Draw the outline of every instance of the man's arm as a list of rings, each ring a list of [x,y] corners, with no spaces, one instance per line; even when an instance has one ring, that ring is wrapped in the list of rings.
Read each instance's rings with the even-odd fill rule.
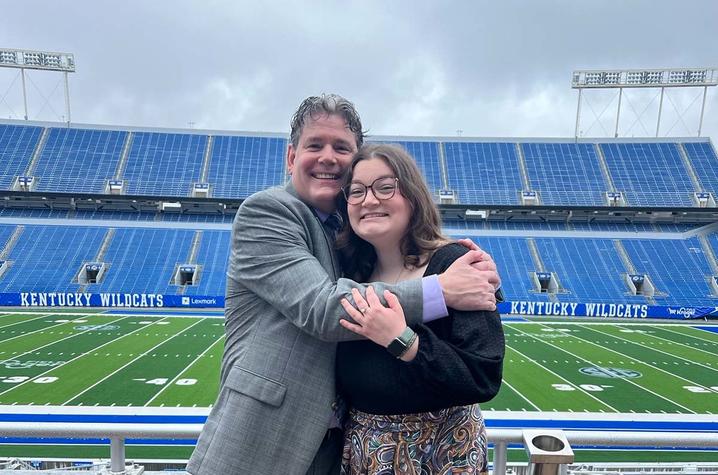
[[[356,339],[357,335],[343,328],[338,320],[346,315],[340,303],[342,297],[351,298],[351,288],[358,288],[364,293],[364,286],[348,279],[340,279],[334,282],[315,255],[330,252],[323,236],[310,236],[311,228],[302,219],[316,219],[299,204],[294,205],[268,193],[263,193],[249,198],[241,206],[233,225],[231,254],[228,278],[241,284],[258,296],[269,303],[300,329],[322,340],[333,341]],[[407,322],[420,323],[422,316],[422,292],[420,279],[394,285],[374,284],[378,292],[388,289],[398,296],[407,315]],[[227,295],[229,300],[238,295]]]

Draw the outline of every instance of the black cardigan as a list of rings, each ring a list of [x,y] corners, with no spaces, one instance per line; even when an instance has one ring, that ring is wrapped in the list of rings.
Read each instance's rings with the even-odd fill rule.
[[[349,405],[361,411],[376,414],[406,414],[432,411],[449,407],[487,401],[497,394],[501,384],[505,342],[499,314],[495,311],[466,312],[450,309],[448,317],[413,327],[420,339],[417,355],[411,362],[404,362],[391,356],[385,348],[367,340],[345,342],[338,344],[336,365],[338,389]],[[434,251],[424,275],[441,274],[459,257],[468,251],[463,245],[450,244]]]

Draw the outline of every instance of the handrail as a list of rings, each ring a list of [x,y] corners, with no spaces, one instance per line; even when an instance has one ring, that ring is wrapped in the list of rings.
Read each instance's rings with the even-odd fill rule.
[[[161,439],[193,439],[198,437],[204,424],[169,423],[165,424],[137,423],[104,423],[12,422],[0,422],[0,437],[16,436],[21,437],[55,437],[84,438],[88,437],[107,438],[111,439],[111,471],[123,473],[125,464],[124,441],[128,438]],[[602,431],[564,430],[564,434],[572,446],[626,446],[679,447],[702,448],[707,447],[718,448],[718,433],[712,432],[603,431]],[[487,428],[488,440],[494,444],[494,474],[505,474],[508,444],[523,444],[523,431],[518,429]]]

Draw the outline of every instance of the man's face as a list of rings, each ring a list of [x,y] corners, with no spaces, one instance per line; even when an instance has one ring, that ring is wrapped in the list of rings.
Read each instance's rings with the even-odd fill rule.
[[[344,174],[354,155],[357,151],[356,136],[349,130],[344,119],[337,115],[323,115],[313,119],[309,119],[304,126],[296,148],[290,143],[287,156],[288,169],[292,176],[292,183],[300,198],[309,205],[325,213],[332,213],[335,209],[335,199],[341,188]]]

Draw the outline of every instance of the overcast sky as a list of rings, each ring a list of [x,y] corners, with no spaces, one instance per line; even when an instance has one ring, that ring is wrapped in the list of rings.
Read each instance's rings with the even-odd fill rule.
[[[70,76],[72,120],[79,123],[280,132],[288,132],[290,115],[305,96],[326,92],[340,93],[355,103],[369,132],[376,135],[573,136],[576,116],[577,91],[570,88],[571,73],[574,69],[681,67],[718,67],[718,0],[604,0],[448,1],[372,0],[341,2],[178,1],[23,0],[4,2],[0,22],[0,47],[74,52],[78,71]],[[699,89],[673,89],[665,98],[661,135],[696,136],[702,95]],[[65,113],[59,73],[29,72],[29,118],[60,121]],[[658,92],[653,90],[625,94],[618,134],[632,136],[655,135]],[[613,135],[617,92],[586,93],[581,128],[585,136]],[[23,118],[21,84],[17,70],[0,69],[0,117]],[[718,140],[718,87],[709,90],[702,134]]]

